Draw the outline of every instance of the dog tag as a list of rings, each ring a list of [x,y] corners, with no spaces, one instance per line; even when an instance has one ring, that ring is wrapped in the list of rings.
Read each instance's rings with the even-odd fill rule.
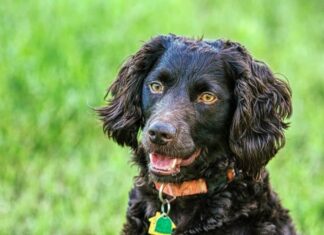
[[[169,216],[165,214],[161,214],[160,212],[156,212],[155,216],[154,216],[149,219],[150,223],[149,232],[150,235],[170,235],[172,234],[172,230],[176,228],[175,224],[174,224]]]

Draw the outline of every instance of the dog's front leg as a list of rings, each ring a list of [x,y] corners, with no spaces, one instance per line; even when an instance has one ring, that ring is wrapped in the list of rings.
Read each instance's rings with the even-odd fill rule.
[[[138,189],[134,188],[130,191],[129,198],[127,213],[126,216],[126,221],[124,225],[122,230],[121,235],[146,235],[148,230],[148,223],[146,219],[144,218],[145,212],[145,201],[141,198],[139,194]]]

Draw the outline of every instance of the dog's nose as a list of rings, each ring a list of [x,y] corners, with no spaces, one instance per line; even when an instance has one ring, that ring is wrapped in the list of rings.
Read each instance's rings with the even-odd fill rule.
[[[160,145],[164,145],[171,141],[175,138],[176,132],[176,128],[172,125],[168,123],[156,122],[152,124],[151,125],[148,130],[149,138],[151,142]]]

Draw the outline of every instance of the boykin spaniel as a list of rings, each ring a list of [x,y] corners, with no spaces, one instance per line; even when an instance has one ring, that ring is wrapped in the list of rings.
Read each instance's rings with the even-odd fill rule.
[[[134,181],[134,185],[130,192],[126,221],[121,234],[134,235],[154,234],[159,235],[174,234],[199,235],[232,234],[296,234],[292,221],[287,210],[282,207],[276,193],[271,189],[268,173],[265,166],[285,144],[284,130],[289,126],[284,120],[292,114],[291,91],[287,83],[275,77],[266,64],[254,59],[244,47],[238,43],[226,40],[196,40],[170,34],[155,37],[146,43],[122,66],[115,81],[108,90],[109,99],[107,105],[96,110],[103,122],[103,131],[121,146],[129,146],[133,151],[132,161],[139,167],[139,172]]]

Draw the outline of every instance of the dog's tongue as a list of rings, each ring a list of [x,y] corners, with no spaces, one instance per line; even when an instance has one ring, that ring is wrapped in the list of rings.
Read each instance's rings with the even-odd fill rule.
[[[164,170],[169,170],[176,167],[177,162],[177,158],[171,158],[171,157],[158,154],[154,153],[151,153],[150,156],[150,162],[153,167],[157,169]]]
[[[197,149],[192,155],[185,159],[181,158],[177,158],[159,154],[155,153],[154,152],[149,154],[150,160],[150,166],[152,170],[160,174],[165,175],[175,174],[180,172],[180,167],[183,166],[187,166],[191,164],[199,155],[201,151],[201,149]]]

